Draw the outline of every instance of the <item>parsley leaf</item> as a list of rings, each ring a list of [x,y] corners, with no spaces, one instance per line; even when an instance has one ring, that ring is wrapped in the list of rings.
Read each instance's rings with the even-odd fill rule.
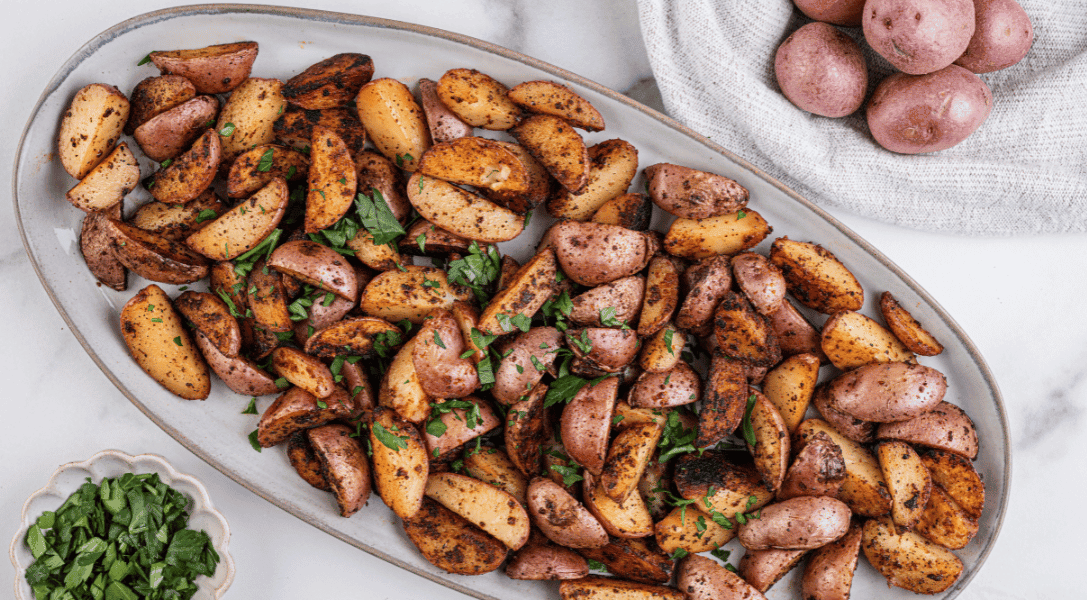
[[[257,168],[257,172],[270,172],[273,165],[273,159],[274,153],[272,148],[268,148],[262,155],[258,163]]]
[[[380,191],[375,188],[371,188],[371,192],[369,196],[364,193],[358,193],[355,200],[355,206],[363,227],[373,236],[373,240],[376,245],[381,245],[391,243],[406,233],[404,229],[396,219]]]
[[[757,440],[751,418],[752,411],[757,399],[756,395],[752,394],[748,397],[746,407],[742,421],[742,430],[743,436],[748,445],[753,448],[757,445]]]
[[[378,440],[384,445],[390,449],[397,452],[408,447],[409,436],[399,436],[377,423],[371,424],[371,431]]]

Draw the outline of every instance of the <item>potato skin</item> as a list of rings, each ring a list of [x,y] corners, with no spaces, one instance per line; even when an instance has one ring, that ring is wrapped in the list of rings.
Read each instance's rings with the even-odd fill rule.
[[[865,0],[794,0],[794,3],[800,11],[813,20],[848,27],[860,27]]]
[[[688,600],[766,600],[763,594],[736,574],[709,558],[698,555],[686,556],[680,563],[677,574],[677,586]]]
[[[975,30],[965,51],[955,62],[975,73],[986,73],[1009,67],[1019,62],[1028,53],[1034,38],[1033,28],[1028,15],[1015,0],[975,0]]]
[[[844,503],[836,499],[825,497],[797,497],[770,505],[762,509],[762,516],[757,519],[750,519],[740,527],[738,538],[743,546],[749,550],[778,549],[810,549],[819,547],[836,540],[847,533],[850,522],[851,511]]]
[[[980,127],[990,114],[992,107],[992,94],[987,84],[968,70],[957,65],[950,65],[940,70],[926,75],[893,74],[880,83],[869,101],[866,111],[869,128],[876,141],[890,151],[905,154],[929,153],[947,149],[961,142]],[[946,110],[942,107],[954,105],[956,110]]]
[[[651,254],[646,235],[619,226],[571,221],[563,221],[553,227],[550,233],[550,239],[563,272],[576,282],[588,286],[595,286],[637,273],[648,264]]]
[[[809,440],[797,453],[795,458],[785,474],[785,478],[777,494],[778,499],[783,500],[800,496],[825,496],[836,497],[846,476],[846,468],[841,448],[824,432],[819,432]]]
[[[351,437],[354,429],[342,424],[330,424],[307,430],[307,435],[313,450],[320,463],[321,472],[334,494],[342,517],[350,517],[365,505],[370,494],[371,488],[369,465],[363,449],[355,438]]]
[[[220,107],[218,100],[213,96],[206,96],[195,97],[152,116],[135,128],[133,135],[136,142],[148,157],[159,162],[182,154],[190,144],[208,128],[208,122],[216,118]]]
[[[657,163],[645,169],[648,191],[654,203],[663,210],[678,217],[688,219],[701,219],[733,213],[745,206],[749,197],[749,191],[728,177],[667,163]]]
[[[864,58],[859,46],[847,35],[829,24],[816,21],[803,26],[787,38],[776,50],[774,71],[778,84],[786,98],[800,109],[825,117],[842,117],[853,113],[862,106],[867,88],[867,72]]]
[[[188,79],[179,75],[163,75],[144,79],[137,84],[130,95],[130,114],[123,130],[125,134],[132,135],[135,129],[158,114],[183,103],[196,96],[196,88]]]
[[[899,422],[882,424],[877,428],[876,435],[877,439],[896,439],[954,453],[972,460],[976,458],[978,451],[978,440],[975,427],[969,416],[959,407],[944,401],[929,411],[912,419]]]
[[[530,482],[527,492],[528,511],[535,525],[551,540],[558,544],[571,548],[591,548],[605,546],[609,540],[607,533],[597,519],[580,503],[556,483],[548,479],[537,477]]]
[[[907,420],[920,415],[933,408],[942,401],[947,388],[946,378],[937,370],[922,365],[898,362],[864,365],[837,377],[826,386],[830,402],[833,407],[859,419],[876,422],[893,422]]]
[[[204,94],[216,94],[230,91],[237,87],[248,77],[259,50],[258,42],[244,41],[234,43],[208,46],[204,48],[153,52],[149,55],[153,63],[165,74],[174,74],[184,76],[194,84],[198,92]]]
[[[573,550],[553,543],[534,529],[528,543],[513,554],[505,569],[506,575],[512,579],[525,580],[554,580],[579,579],[589,574],[588,564],[585,558]]]
[[[853,525],[842,538],[814,551],[807,563],[801,582],[802,598],[814,600],[849,600],[851,586],[858,560],[863,530],[857,525]]]
[[[935,72],[951,64],[965,51],[975,29],[974,0],[867,0],[862,25],[865,39],[872,48],[903,73],[918,75]]]

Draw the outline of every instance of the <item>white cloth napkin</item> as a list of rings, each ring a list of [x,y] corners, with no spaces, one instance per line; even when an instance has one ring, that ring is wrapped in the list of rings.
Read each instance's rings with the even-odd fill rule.
[[[986,122],[970,138],[949,150],[924,155],[899,155],[880,148],[869,134],[863,109],[840,120],[814,116],[795,107],[779,92],[772,65],[778,44],[808,20],[787,0],[638,0],[641,25],[651,63],[666,109],[676,119],[746,159],[815,203],[918,229],[977,235],[996,235],[1087,231],[1087,0],[1018,0],[1031,18],[1036,36],[1028,56],[1014,67],[981,76],[993,91],[994,107]],[[870,77],[869,92],[894,68],[864,45],[862,30],[843,28],[864,47]]]

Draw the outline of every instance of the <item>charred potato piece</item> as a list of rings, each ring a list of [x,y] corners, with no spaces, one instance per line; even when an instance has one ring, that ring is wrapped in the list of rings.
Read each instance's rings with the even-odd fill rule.
[[[729,259],[724,256],[716,256],[699,262],[688,268],[684,273],[684,277],[688,282],[688,291],[679,307],[675,321],[679,328],[689,330],[699,330],[711,323],[718,305],[725,296],[729,294],[732,281],[731,269]]]
[[[846,266],[830,252],[817,244],[796,241],[783,237],[774,241],[771,247],[770,260],[780,269],[786,280],[789,291],[805,306],[826,314],[832,314],[842,311],[857,311],[863,306],[864,294],[860,284]]]
[[[355,412],[348,395],[339,388],[326,400],[322,400],[300,388],[292,387],[274,400],[263,413],[257,427],[257,442],[262,447],[271,447],[286,441],[297,432],[304,429],[325,424],[337,419],[350,419]]]
[[[464,475],[446,472],[433,474],[427,480],[425,494],[484,530],[513,550],[521,548],[528,540],[530,529],[530,520],[525,508],[510,494],[489,484]]]
[[[303,430],[292,435],[288,442],[287,452],[288,460],[302,479],[315,488],[325,491],[330,489],[329,485],[321,471],[321,464],[314,451],[309,441],[307,430]]]
[[[685,596],[678,596],[690,600],[714,600],[723,599],[748,600],[766,600],[762,594],[739,576],[713,560],[704,556],[692,555],[684,558],[679,564],[677,571],[677,586]]]
[[[781,361],[781,352],[772,328],[767,319],[754,310],[744,297],[733,292],[727,292],[718,305],[714,314],[714,330],[718,348],[727,355],[749,365],[757,367],[772,367]]]
[[[283,146],[269,144],[254,147],[238,156],[230,167],[227,183],[227,195],[231,198],[240,198],[245,197],[263,188],[275,178],[279,177],[289,182],[294,181],[307,174],[311,161],[305,154]]]
[[[732,255],[755,247],[772,233],[772,228],[757,211],[745,209],[733,213],[696,220],[679,218],[672,222],[663,242],[663,248],[670,254],[690,259],[700,259],[720,255]]]
[[[353,205],[357,188],[356,169],[347,146],[341,138],[333,131],[320,126],[314,126],[310,156],[311,166],[308,172],[305,226],[305,233],[314,233],[335,225]]]
[[[877,428],[876,435],[877,439],[895,439],[914,444],[951,452],[972,460],[978,456],[978,441],[976,429],[971,419],[961,408],[944,401],[928,412],[912,419],[895,423],[884,423]]]
[[[890,292],[884,292],[880,299],[880,308],[882,316],[892,332],[910,351],[923,356],[934,356],[940,354],[943,350],[943,346],[904,308],[897,301]]]
[[[685,600],[687,597],[683,592],[669,587],[626,581],[615,578],[591,575],[580,579],[563,581],[559,588],[560,596],[563,600]]]
[[[608,534],[596,518],[580,503],[559,485],[548,479],[537,477],[530,482],[527,492],[528,513],[531,517],[533,522],[548,539],[560,545],[571,548],[591,548],[605,546],[609,541]]]
[[[715,520],[694,509],[685,510],[681,507],[676,507],[662,519],[655,524],[655,538],[660,550],[673,555],[677,549],[682,549],[691,554],[715,550],[733,539],[738,529],[731,521],[721,520],[729,526],[724,527]]]
[[[146,232],[112,219],[106,219],[102,224],[103,230],[109,239],[110,246],[114,254],[123,265],[138,275],[152,281],[175,284],[193,283],[208,275],[208,263],[204,257],[193,252],[183,245],[156,234]]]
[[[590,219],[606,202],[625,193],[637,172],[638,154],[633,145],[620,139],[611,139],[587,148],[588,157],[590,161],[586,184],[579,192],[566,190],[548,200],[547,207],[548,213],[557,218],[565,218],[583,221]]]
[[[535,475],[539,472],[542,449],[551,437],[552,429],[547,410],[543,407],[548,385],[538,385],[522,400],[512,405],[507,414],[504,436],[505,446],[511,460],[522,473],[530,477]]]
[[[182,204],[196,198],[210,186],[218,170],[221,158],[220,137],[217,133],[209,129],[200,136],[189,150],[175,159],[170,166],[155,173],[150,189],[153,199],[170,204]]]
[[[247,200],[241,202],[186,238],[186,242],[190,248],[213,260],[220,261],[231,260],[240,256],[257,246],[273,232],[282,220],[288,205],[288,186],[283,178],[273,178],[270,182]]]
[[[450,573],[465,575],[477,575],[493,571],[501,565],[508,552],[507,547],[497,539],[481,530],[466,519],[431,499],[425,498],[421,508],[413,517],[403,520],[403,527],[408,537],[428,562]]]
[[[57,141],[58,154],[62,166],[71,176],[81,180],[102,160],[112,151],[121,134],[130,110],[130,103],[123,93],[115,87],[95,82],[77,91],[66,111],[60,125]]]
[[[288,306],[288,300],[281,274],[267,266],[262,258],[255,265],[248,278],[249,286],[247,293],[247,305],[252,311],[254,320],[259,327],[271,332],[286,332],[292,330],[293,324]]]
[[[154,77],[148,77],[137,84],[130,95],[130,113],[123,130],[126,135],[133,135],[135,129],[155,116],[187,101],[197,96],[196,87],[187,78],[177,75],[161,75]]]
[[[730,463],[721,451],[706,450],[699,456],[687,453],[676,460],[674,479],[678,493],[683,498],[696,501],[692,506],[712,517],[721,516],[729,520],[738,514],[756,510],[767,504],[773,498],[773,492],[763,483],[759,474],[753,468]]]
[[[290,347],[278,347],[272,353],[272,368],[275,373],[293,385],[304,390],[318,398],[324,399],[330,396],[336,388],[332,372],[320,359]]]
[[[857,525],[852,525],[846,535],[834,542],[814,551],[808,561],[801,581],[803,597],[815,600],[849,600],[851,586],[858,560],[862,537],[862,528]]]
[[[107,217],[104,213],[92,212],[84,216],[80,232],[80,251],[90,271],[98,281],[118,291],[123,291],[127,289],[127,270],[115,255],[110,244],[110,238],[104,228]],[[116,205],[115,216],[120,217],[120,205]]]
[[[935,449],[928,449],[921,453],[921,459],[928,470],[934,484],[940,487],[973,519],[979,519],[983,511],[985,500],[985,487],[980,475],[969,460],[957,454]]]
[[[636,231],[646,231],[649,227],[652,215],[652,203],[647,195],[639,193],[626,193],[615,197],[603,203],[596,211],[591,218],[592,222],[621,226]]]
[[[463,458],[465,472],[469,475],[506,491],[524,505],[526,501],[526,492],[528,481],[524,474],[514,465],[506,451],[496,448],[485,448],[480,451],[465,451]]]
[[[746,205],[749,195],[746,189],[730,178],[673,164],[659,163],[645,169],[648,192],[654,203],[664,211],[684,219],[698,220],[736,213]]]
[[[151,118],[135,129],[133,136],[136,142],[148,157],[157,162],[163,162],[181,154],[214,123],[220,108],[219,101],[213,96],[202,95],[194,97]]]
[[[401,519],[410,519],[418,513],[422,507],[429,474],[429,462],[424,443],[416,428],[409,422],[399,418],[394,410],[379,406],[374,410],[372,423],[370,427],[370,442],[373,449],[373,479],[378,493],[386,505]]]
[[[170,205],[155,201],[149,202],[139,207],[136,212],[129,221],[130,225],[175,241],[184,239],[193,233],[205,227],[227,211],[226,207],[213,191],[209,189],[195,199],[183,205]]]
[[[363,153],[367,138],[366,130],[354,111],[347,108],[334,108],[319,110],[304,110],[290,106],[273,122],[273,131],[275,138],[285,145],[305,153],[309,151],[314,127],[321,126],[335,132],[344,142],[357,162]]]
[[[459,117],[441,102],[437,89],[437,82],[422,77],[419,81],[419,87],[421,102],[433,141],[438,144],[473,135],[474,128]]]
[[[380,383],[378,401],[380,405],[392,408],[401,417],[413,423],[421,423],[429,416],[431,399],[422,388],[414,367],[413,354],[416,338],[412,337],[395,355]]]
[[[387,352],[397,345],[394,341],[399,338],[400,332],[399,328],[381,319],[372,317],[357,317],[342,320],[316,332],[307,341],[304,348],[307,353],[324,358],[332,358],[338,355],[368,355],[375,351],[375,344],[382,344]]]
[[[480,196],[444,181],[416,173],[410,179],[407,186],[409,200],[423,218],[457,235],[482,242],[492,243],[510,240],[520,234],[524,226],[524,217],[491,202]]]
[[[585,190],[589,181],[591,163],[588,151],[582,138],[567,122],[557,117],[537,114],[525,119],[508,131],[568,192],[579,193]]]
[[[368,83],[361,88],[355,100],[359,120],[364,126],[370,139],[381,154],[409,172],[415,172],[419,160],[432,143],[424,114],[408,87],[395,79],[381,78]]]
[[[414,324],[421,324],[429,312],[436,309],[450,307],[459,300],[468,300],[470,292],[464,289],[453,287],[448,283],[445,270],[432,267],[406,265],[403,270],[386,271],[373,278],[363,291],[358,306],[364,314],[382,318],[390,322],[397,322],[406,319]],[[424,285],[429,282],[437,282],[437,288],[432,283]]]
[[[507,95],[511,101],[529,112],[547,114],[562,118],[574,126],[589,131],[601,131],[605,129],[604,119],[600,114],[589,102],[566,86],[552,81],[528,81],[511,88]]]
[[[473,69],[458,68],[449,70],[439,79],[436,91],[441,102],[462,120],[472,126],[490,130],[506,130],[517,124],[520,119],[520,110],[507,96],[509,89],[501,83],[487,75]]]
[[[916,593],[933,594],[945,591],[958,579],[963,569],[963,563],[953,553],[926,540],[918,534],[910,531],[898,532],[889,519],[870,519],[863,526],[862,547],[868,562],[887,578],[889,585],[903,588]]]
[[[706,447],[719,441],[736,430],[743,418],[750,393],[744,368],[742,364],[719,353],[714,353],[707,376],[707,381],[703,399],[703,406],[699,414],[698,436],[694,443],[699,447]]]
[[[512,331],[514,327],[511,320],[518,315],[531,318],[551,295],[554,288],[556,275],[556,254],[549,249],[545,249],[532,257],[518,272],[508,286],[493,297],[481,315],[479,321],[479,331],[489,335],[503,335]]]
[[[369,496],[371,486],[369,466],[363,449],[353,436],[353,429],[343,424],[331,424],[310,429],[307,433],[310,444],[321,465],[321,472],[334,495],[342,517],[349,517],[365,505]]]
[[[126,143],[122,142],[101,162],[90,171],[78,184],[68,191],[66,198],[77,208],[86,212],[103,211],[120,204],[124,197],[139,184],[140,172],[138,162]]]
[[[284,84],[283,93],[288,102],[309,110],[333,108],[346,105],[358,92],[362,85],[370,81],[374,71],[374,64],[369,56],[356,53],[340,53],[316,63],[290,79]]]
[[[274,123],[285,108],[287,104],[282,94],[282,82],[276,79],[248,78],[241,82],[229,97],[219,114],[216,129],[222,138],[222,148],[224,164],[231,164],[238,155],[254,146],[258,146],[270,143],[275,139]]]
[[[527,213],[546,200],[550,195],[553,181],[546,168],[537,161],[525,148],[518,144],[501,141],[495,141],[503,148],[515,155],[524,168],[528,179],[528,190],[522,193],[512,193],[499,190],[484,189],[480,191],[490,200],[516,213]]]
[[[951,549],[960,549],[966,547],[979,530],[978,522],[973,518],[940,486],[934,485],[927,503],[914,528],[917,533],[940,546]]]
[[[584,557],[604,564],[610,574],[619,578],[644,583],[666,584],[671,580],[674,568],[674,564],[670,556],[650,546],[645,540],[634,539],[614,538],[604,547],[578,550]]]
[[[217,94],[232,91],[248,77],[259,48],[256,42],[247,41],[227,44],[213,45],[198,49],[191,49],[151,52],[149,58],[163,74],[181,75],[193,83],[198,92],[204,94]]]
[[[136,363],[156,381],[172,393],[186,400],[205,400],[210,392],[210,378],[207,365],[195,347],[181,319],[175,310],[168,296],[157,286],[152,284],[140,291],[125,304],[120,313],[120,327],[124,341]]]
[[[236,319],[231,315],[229,307],[214,294],[189,290],[184,292],[174,301],[174,305],[180,314],[193,324],[194,328],[208,337],[223,354],[229,357],[236,357],[241,347],[241,333]]]
[[[829,318],[823,325],[821,336],[821,348],[832,364],[839,369],[846,370],[872,363],[903,362],[914,362],[914,355],[889,331],[870,318],[860,313],[849,311],[842,311]]]

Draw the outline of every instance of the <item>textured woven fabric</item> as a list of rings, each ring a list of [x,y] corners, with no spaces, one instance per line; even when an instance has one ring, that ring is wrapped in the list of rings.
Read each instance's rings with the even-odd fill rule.
[[[949,150],[923,155],[899,155],[880,148],[870,136],[863,109],[843,119],[819,117],[796,108],[782,95],[774,79],[773,64],[777,45],[808,20],[787,0],[638,0],[641,25],[651,64],[667,110],[675,118],[746,159],[816,203],[917,229],[978,235],[996,235],[1087,231],[1087,0],[1019,0],[1032,20],[1036,38],[1029,54],[1014,67],[981,76],[993,91],[994,107],[988,119],[970,138]],[[869,92],[894,69],[865,45],[860,28],[843,30],[861,43],[869,68]]]

